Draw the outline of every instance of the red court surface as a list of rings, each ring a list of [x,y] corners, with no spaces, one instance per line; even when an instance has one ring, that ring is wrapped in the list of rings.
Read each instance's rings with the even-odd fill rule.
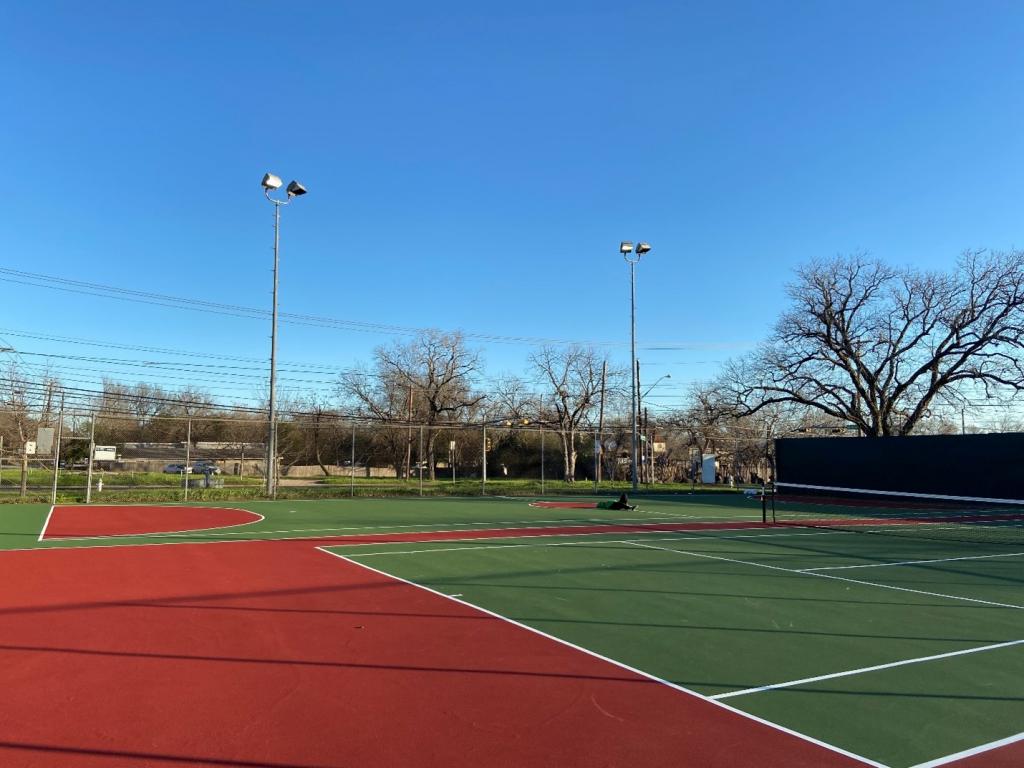
[[[1024,741],[1019,741],[994,750],[988,751],[945,764],[944,768],[1019,768],[1024,765]]]
[[[0,552],[0,764],[6,768],[156,768],[160,766],[262,766],[268,768],[538,766],[735,766],[828,768],[862,763],[666,686],[479,611],[319,551],[308,541],[281,541]]]
[[[39,540],[66,538],[129,535],[181,532],[244,525],[262,520],[263,516],[247,510],[231,508],[184,506],[84,505],[56,505],[52,509]]]

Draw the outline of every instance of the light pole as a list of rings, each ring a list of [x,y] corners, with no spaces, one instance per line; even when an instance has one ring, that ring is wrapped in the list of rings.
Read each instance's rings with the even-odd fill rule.
[[[269,397],[269,417],[266,472],[266,494],[273,499],[276,495],[277,422],[276,405],[276,340],[277,328],[280,208],[294,198],[306,194],[304,186],[296,181],[291,181],[286,188],[287,198],[282,200],[271,197],[271,191],[279,189],[282,185],[281,178],[267,172],[261,182],[266,199],[274,205],[274,246],[271,351],[270,362]]]
[[[642,256],[651,250],[651,246],[645,242],[638,242],[634,250],[633,242],[623,240],[620,244],[620,252],[625,260],[630,266],[631,303],[631,406],[632,431],[631,450],[631,479],[633,492],[638,489],[637,463],[638,435],[637,426],[637,414],[638,400],[636,362],[635,278],[635,265],[641,260]]]

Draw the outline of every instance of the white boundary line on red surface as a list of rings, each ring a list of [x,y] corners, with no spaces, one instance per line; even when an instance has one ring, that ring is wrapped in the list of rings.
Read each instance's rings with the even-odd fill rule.
[[[51,505],[50,509],[45,520],[41,530],[37,539],[37,542],[42,542],[45,534],[46,529],[49,523],[55,509],[57,505]]]
[[[1024,639],[1010,641],[922,657],[908,659],[856,669],[751,688],[719,694],[709,697],[716,700],[752,694],[855,675],[920,663],[943,659],[990,650],[995,650],[1024,644]]]
[[[402,578],[333,552],[319,545],[316,549],[337,558],[385,577],[431,593],[443,598],[480,612],[620,668],[644,678],[697,698],[735,714],[791,736],[875,768],[888,768],[888,766],[865,757],[806,735],[720,702],[687,688],[595,652],[588,649],[464,600],[412,581]]]
[[[327,546],[359,546],[397,544],[403,542],[383,541],[378,537],[389,535],[386,531],[376,533],[341,535],[308,535],[309,529],[296,529],[294,533],[306,535],[243,539],[198,540],[198,536],[178,541],[145,541],[138,543],[120,541],[135,538],[169,538],[190,535],[187,531],[177,534],[129,534],[96,538],[100,540],[115,539],[114,543],[73,546],[19,547],[0,549],[0,557],[9,552],[49,552],[82,549],[129,547],[171,546],[209,544],[240,544],[283,541],[288,542],[319,541],[334,539],[350,539]],[[522,534],[511,536],[477,536],[467,535],[479,532],[493,533],[524,530],[520,528],[500,528],[496,529],[423,530],[422,535],[454,533],[468,534],[462,538],[424,539],[408,543],[437,543],[486,540],[493,539],[519,539],[606,536],[627,533],[631,536],[645,535],[650,533],[667,534],[687,533],[694,531],[660,529],[621,531],[601,531],[590,533],[573,532]],[[57,544],[63,542],[75,542],[79,539],[69,538],[48,538],[44,543]],[[747,526],[736,528],[714,529],[714,533],[742,530],[753,530]],[[688,539],[711,538],[733,538],[717,536],[707,537],[684,537]],[[841,535],[849,532],[829,530],[828,534]],[[351,542],[353,538],[366,539],[359,542]],[[572,526],[559,527],[562,531]],[[393,532],[400,535],[406,532]]]
[[[915,765],[910,768],[935,768],[973,756],[986,752],[1024,740],[1024,732],[1006,738],[991,742],[953,754]]]
[[[85,541],[127,537],[168,536],[188,534],[198,531],[216,531],[224,529],[256,524],[265,520],[265,516],[257,512],[241,508],[214,506],[202,506],[183,504],[151,505],[142,504],[126,505],[111,505],[99,504],[86,506],[82,505],[59,504],[52,507],[37,541],[44,542],[44,534],[52,516],[57,507],[63,507],[86,510],[98,507],[114,506],[137,507],[149,507],[165,509],[194,509],[217,510],[244,512],[257,518],[246,522],[203,529],[186,529],[178,531],[160,531],[148,533],[124,534],[105,534],[89,536],[78,536],[72,537],[54,536],[46,541]]]
[[[381,535],[406,532],[399,529],[428,529],[423,533],[444,533],[483,530],[518,530],[522,527],[538,527],[534,524],[567,523],[563,527],[588,527],[602,525],[623,525],[634,522],[640,523],[646,526],[672,524],[667,521],[652,522],[645,518],[619,518],[606,520],[598,518],[589,519],[567,518],[548,520],[488,521],[452,522],[447,524],[458,528],[444,529],[431,528],[438,523],[362,526],[346,526],[322,528],[305,528],[259,531],[252,532],[259,535],[285,533],[307,533],[312,534],[348,531],[368,531],[367,535]],[[185,534],[195,537],[240,536],[249,535],[248,531],[232,531],[222,532],[218,529],[198,529],[194,530],[76,537],[54,537],[48,541],[73,541],[118,538],[147,537],[173,537]],[[251,510],[210,506],[197,506],[196,509],[236,509],[265,517]],[[100,506],[143,506],[189,507],[193,505],[138,505],[124,504],[120,505],[95,505]],[[499,528],[475,528],[466,526],[505,525],[519,527]],[[713,523],[720,522],[713,519],[694,523]],[[234,525],[249,525],[259,521]],[[56,505],[77,507],[81,505]],[[341,535],[365,535],[357,533]],[[744,521],[736,521],[739,525]],[[227,528],[235,526],[221,526]]]

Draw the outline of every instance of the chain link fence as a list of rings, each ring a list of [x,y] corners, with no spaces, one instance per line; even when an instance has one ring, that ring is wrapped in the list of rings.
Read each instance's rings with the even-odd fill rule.
[[[277,498],[335,498],[360,496],[519,495],[620,492],[631,489],[631,425],[607,423],[601,432],[592,427],[565,433],[553,425],[499,423],[487,424],[398,424],[312,415],[279,421],[277,461],[269,462],[266,450],[267,420],[221,416],[148,417],[58,413],[47,422],[14,429],[12,415],[0,412],[0,501],[116,503],[138,501],[192,501],[266,498],[268,465],[277,473]],[[711,439],[680,427],[646,425],[637,446],[637,476],[641,488],[653,491],[683,491],[760,482],[771,474],[770,440],[722,436]],[[49,434],[52,430],[52,444],[36,438]]]

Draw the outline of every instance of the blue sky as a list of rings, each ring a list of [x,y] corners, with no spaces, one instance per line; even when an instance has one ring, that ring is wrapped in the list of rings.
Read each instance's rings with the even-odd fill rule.
[[[258,186],[265,170],[303,181],[311,193],[283,211],[281,311],[405,327],[459,328],[476,335],[606,342],[615,360],[628,362],[628,269],[616,251],[620,239],[646,239],[655,247],[638,269],[639,354],[647,381],[672,373],[655,393],[662,408],[678,405],[687,382],[712,375],[718,363],[762,338],[785,303],[784,288],[794,266],[817,256],[864,251],[899,264],[947,270],[962,249],[1019,247],[1024,208],[1023,5],[1007,2],[624,3],[620,1],[483,3],[51,2],[7,4],[0,27],[5,88],[0,144],[4,149],[3,268],[234,305],[270,307],[272,212]],[[265,360],[269,346],[267,322],[28,287],[2,274],[3,329],[190,352],[190,358],[0,334],[35,365],[45,353],[163,362],[161,370],[52,357],[52,364],[83,387],[107,370],[171,385],[192,382],[224,400],[256,395],[259,367],[235,379],[174,369],[175,360],[217,363],[217,355]],[[284,324],[278,353],[285,364],[317,364],[325,373],[295,372],[286,388],[324,387],[331,371],[369,360],[374,347],[402,336]],[[491,376],[524,371],[529,344],[476,338]]]

